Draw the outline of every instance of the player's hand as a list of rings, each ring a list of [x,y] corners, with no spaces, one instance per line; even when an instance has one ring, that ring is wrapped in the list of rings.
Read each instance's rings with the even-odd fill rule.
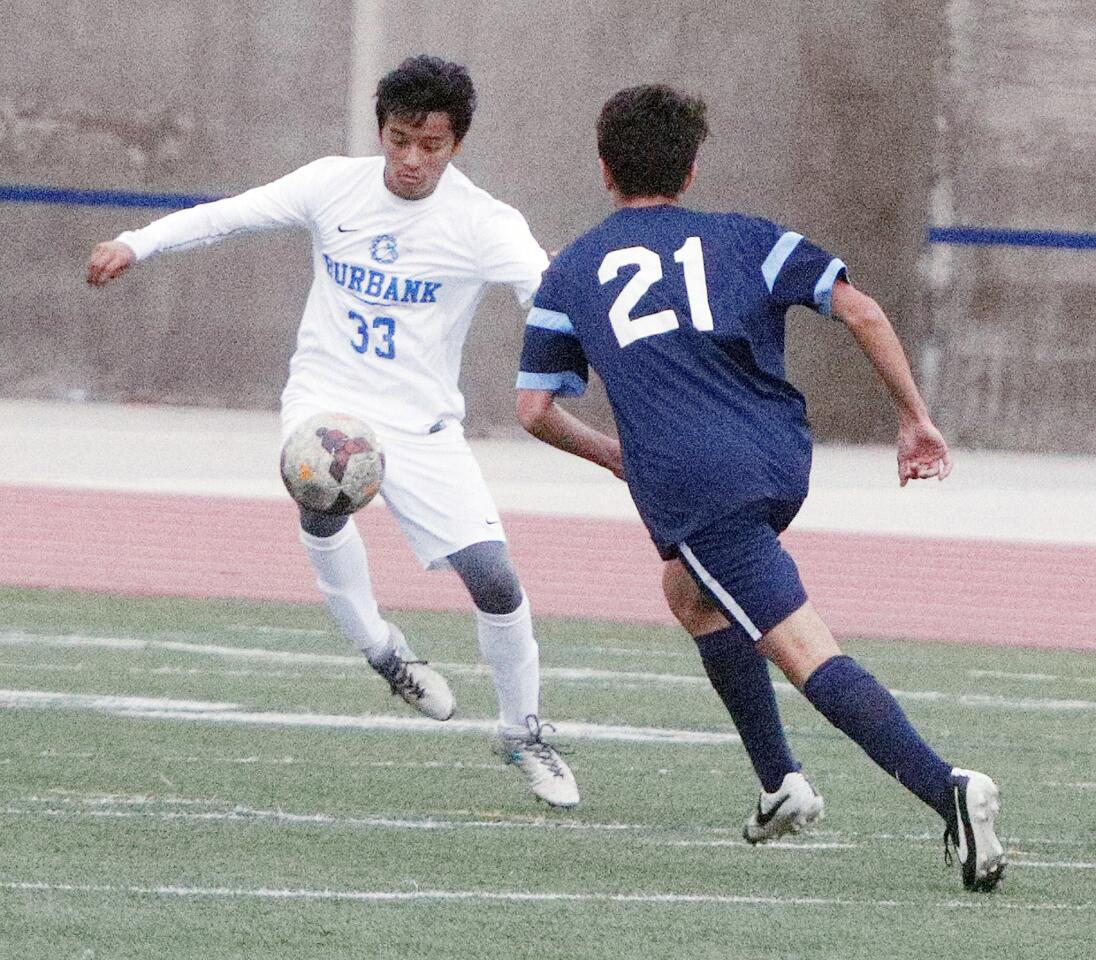
[[[935,476],[941,481],[951,473],[952,465],[947,444],[939,430],[929,420],[917,421],[902,422],[899,429],[897,461],[900,485],[904,487],[910,479],[925,479]]]
[[[619,479],[624,480],[624,472],[623,468],[621,448],[619,441],[613,437],[607,445],[607,450],[604,465],[615,476]]]
[[[90,285],[101,287],[121,274],[135,262],[136,257],[134,251],[126,244],[119,241],[106,241],[96,245],[88,261],[86,278]]]

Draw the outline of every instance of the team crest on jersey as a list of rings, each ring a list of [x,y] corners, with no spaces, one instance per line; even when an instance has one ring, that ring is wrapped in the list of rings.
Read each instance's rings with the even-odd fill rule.
[[[373,238],[371,246],[371,255],[374,260],[383,264],[391,264],[396,262],[399,256],[396,238],[388,234],[382,234]]]

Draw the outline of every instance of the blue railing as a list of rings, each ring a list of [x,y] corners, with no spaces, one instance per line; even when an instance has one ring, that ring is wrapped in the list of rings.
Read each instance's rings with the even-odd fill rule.
[[[38,186],[0,185],[0,202],[37,203],[35,204],[181,209],[220,198],[216,196],[173,193],[145,193],[117,190],[76,189]]]
[[[78,189],[40,186],[0,185],[0,203],[9,202],[66,205],[172,209],[180,209],[219,199],[217,195],[206,195],[175,193],[148,193],[119,190]],[[1032,247],[1062,249],[1096,249],[1096,233],[980,227],[929,227],[926,238],[929,243],[955,245]]]
[[[1092,233],[1039,230],[973,227],[931,227],[927,238],[930,243],[961,245],[1030,247],[1068,249],[1096,249],[1096,234]]]

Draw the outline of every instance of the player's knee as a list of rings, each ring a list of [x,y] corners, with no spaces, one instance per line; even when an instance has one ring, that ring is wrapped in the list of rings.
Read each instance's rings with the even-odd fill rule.
[[[486,613],[502,615],[515,611],[521,604],[523,597],[522,589],[516,576],[513,572],[510,576],[500,576],[487,579],[474,586],[469,585],[469,591],[477,608]]]
[[[757,644],[758,651],[777,666],[796,687],[801,689],[816,669],[829,660],[842,654],[841,648],[829,629],[810,603],[806,602],[768,631]]]
[[[318,513],[302,507],[300,511],[300,525],[302,530],[313,536],[325,538],[333,536],[341,530],[349,520],[349,516],[336,516]]]
[[[513,612],[521,605],[524,596],[521,585],[504,543],[491,541],[472,545],[450,556],[449,561],[464,583],[476,607],[485,613],[501,615]]]

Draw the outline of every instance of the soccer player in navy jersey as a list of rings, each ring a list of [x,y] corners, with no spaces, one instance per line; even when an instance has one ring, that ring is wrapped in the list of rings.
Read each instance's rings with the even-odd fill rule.
[[[697,642],[706,671],[736,724],[763,789],[743,834],[753,844],[801,830],[819,818],[824,802],[804,776],[785,739],[765,658],[771,660],[823,715],[864,749],[873,760],[945,819],[945,838],[957,847],[965,887],[991,891],[1007,864],[994,829],[1000,793],[990,776],[947,764],[918,736],[891,693],[840,648],[808,599],[793,561],[778,541],[807,495],[812,443],[803,397],[786,379],[784,361],[785,312],[797,304],[844,322],[882,378],[898,409],[898,480],[948,476],[951,466],[947,445],[929,416],[895,332],[877,303],[850,284],[844,262],[792,231],[755,216],[693,212],[677,202],[694,178],[696,154],[708,131],[705,104],[663,85],[646,85],[620,91],[603,106],[596,129],[601,170],[617,210],[563,251],[546,271],[528,319],[518,382],[518,417],[535,437],[621,474],[665,563],[663,585],[671,609]],[[619,441],[595,430],[556,404],[556,397],[582,394],[591,365],[604,382],[618,428]]]

